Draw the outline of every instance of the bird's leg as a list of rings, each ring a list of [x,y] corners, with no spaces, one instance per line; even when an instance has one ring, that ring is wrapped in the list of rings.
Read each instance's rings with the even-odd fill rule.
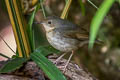
[[[60,61],[60,59],[64,57],[67,53],[63,53],[60,57],[58,57],[54,63],[55,64],[57,64],[58,61]]]
[[[63,74],[65,72],[68,65],[74,53],[73,49],[72,52],[65,65],[63,70]]]

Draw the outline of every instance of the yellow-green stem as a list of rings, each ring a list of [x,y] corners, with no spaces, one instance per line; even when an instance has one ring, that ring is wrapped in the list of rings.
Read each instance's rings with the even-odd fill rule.
[[[23,15],[22,16],[22,11],[20,10],[23,10],[19,8],[21,7],[20,0],[5,0],[5,1],[7,8],[9,16],[12,26],[16,41],[17,45],[17,49],[20,57],[29,57],[29,54],[31,50],[29,44],[28,38],[26,32],[26,28],[25,24],[24,20],[25,22]]]

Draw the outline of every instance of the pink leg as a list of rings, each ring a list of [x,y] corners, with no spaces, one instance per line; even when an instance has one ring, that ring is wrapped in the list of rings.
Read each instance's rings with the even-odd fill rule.
[[[74,53],[74,51],[72,51],[72,52],[66,63],[66,64],[63,70],[63,74],[65,72],[68,65]]]
[[[64,57],[67,53],[63,53],[60,57],[58,57],[54,63],[55,64],[57,64],[58,61],[60,61],[60,59]]]

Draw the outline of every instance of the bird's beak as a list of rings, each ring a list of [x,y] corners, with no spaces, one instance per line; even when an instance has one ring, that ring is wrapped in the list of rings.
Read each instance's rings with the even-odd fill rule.
[[[43,24],[42,20],[41,22],[34,22],[34,24]]]

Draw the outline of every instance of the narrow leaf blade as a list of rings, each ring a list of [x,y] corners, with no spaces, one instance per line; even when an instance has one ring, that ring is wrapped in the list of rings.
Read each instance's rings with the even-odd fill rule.
[[[22,58],[18,57],[20,58],[15,58],[9,61],[0,69],[0,73],[7,73],[15,70],[21,67],[24,62],[26,62],[26,59]]]
[[[36,13],[40,7],[38,4],[35,8],[35,9],[32,13],[30,18],[28,22],[28,26],[27,30],[29,38],[32,51],[35,49],[34,36],[34,32],[32,26],[34,19]]]
[[[34,62],[35,60],[35,62],[45,73],[50,79],[51,80],[66,80],[64,76],[62,74],[57,68],[58,67],[53,66],[55,65],[51,63],[53,62],[51,62],[45,57],[40,53],[36,52],[35,52],[31,54],[31,58]]]
[[[44,16],[44,18],[46,18],[46,14],[45,9],[43,4],[43,0],[39,0],[40,5]]]
[[[89,45],[89,49],[92,49],[93,48],[93,44],[95,40],[97,33],[102,22],[107,13],[114,2],[116,0],[105,0],[102,4],[99,9],[96,13],[96,14],[93,19],[91,23],[90,32],[90,36]]]
[[[78,0],[81,8],[82,15],[85,16],[85,7],[83,2],[81,1],[83,0]]]
[[[49,45],[45,45],[47,46],[41,46],[34,51],[41,53],[42,55],[46,56],[52,53],[59,54],[60,52],[61,51],[57,50],[51,46]]]

